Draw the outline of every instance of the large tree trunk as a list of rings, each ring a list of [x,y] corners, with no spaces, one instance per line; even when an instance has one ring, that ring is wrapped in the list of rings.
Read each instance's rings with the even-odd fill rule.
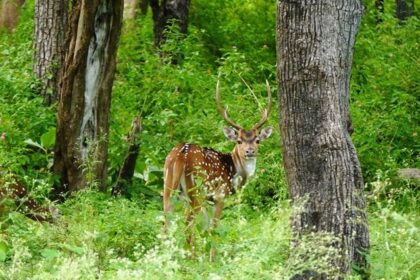
[[[414,14],[414,0],[396,0],[396,16],[399,20],[403,21]]]
[[[308,269],[296,272],[296,279],[341,277],[351,272],[352,263],[364,271],[367,266],[365,254],[368,250],[369,244],[362,175],[355,149],[350,137],[351,123],[349,112],[349,85],[355,37],[360,23],[363,10],[359,0],[297,1],[278,1],[277,22],[277,66],[279,82],[280,121],[283,143],[284,162],[292,201],[297,210],[292,219],[292,227],[294,235],[291,251],[291,258],[300,263],[308,263]],[[320,261],[325,257],[328,248],[335,252],[326,259],[327,270]],[[307,254],[301,252],[309,248],[313,248]]]
[[[155,46],[159,47],[165,42],[166,38],[165,30],[172,24],[172,21],[176,21],[178,23],[181,33],[186,34],[188,27],[188,20],[190,0],[162,0],[160,4],[158,0],[150,0],[150,5],[153,13],[154,29]]]
[[[1,0],[0,3],[1,3],[0,12],[0,29],[6,28],[9,32],[13,31],[13,30],[16,26],[18,22],[20,9],[22,5],[23,5],[25,1],[23,0]]]
[[[116,64],[117,47],[121,29],[123,9],[123,0],[77,0],[70,16],[69,32],[65,61],[61,70],[60,100],[58,109],[56,143],[55,149],[53,171],[61,177],[61,184],[55,187],[55,192],[61,193],[69,191],[75,191],[85,187],[87,182],[96,182],[101,190],[105,190],[107,174],[107,156],[109,117],[113,80]]]
[[[35,75],[41,82],[41,87],[40,92],[44,99],[44,104],[48,106],[57,100],[59,70],[64,58],[64,51],[65,33],[68,13],[67,0],[37,0],[35,6],[35,23],[34,46],[35,52],[34,56],[35,60],[33,67],[33,71]]]

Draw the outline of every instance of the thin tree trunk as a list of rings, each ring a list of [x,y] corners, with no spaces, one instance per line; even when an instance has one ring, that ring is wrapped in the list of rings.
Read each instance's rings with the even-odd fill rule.
[[[34,56],[35,61],[33,67],[33,71],[35,75],[41,82],[41,87],[40,92],[44,99],[44,104],[48,106],[57,101],[58,87],[58,82],[59,70],[64,58],[64,49],[65,35],[68,13],[67,0],[37,0],[35,4],[35,30],[34,47],[35,51]]]
[[[307,269],[297,270],[293,279],[330,279],[341,278],[350,273],[353,264],[363,271],[367,269],[366,254],[369,247],[369,241],[363,193],[363,180],[355,149],[350,137],[351,123],[349,112],[349,86],[354,43],[363,10],[359,0],[337,0],[301,2],[288,0],[278,2],[277,21],[277,44],[280,111],[280,126],[282,134],[284,162],[289,186],[289,192],[294,206],[297,210],[292,219],[292,225],[294,240],[291,245],[291,260],[308,265]],[[329,247],[336,253],[327,256],[326,264],[319,262],[326,257]],[[312,248],[309,253],[301,253],[308,248]]]
[[[147,13],[148,8],[149,4],[149,0],[140,0],[139,6],[141,11],[142,15],[146,15]]]
[[[154,28],[155,46],[159,47],[165,42],[166,38],[165,32],[172,23],[172,21],[176,21],[179,26],[181,33],[186,34],[188,29],[188,21],[190,0],[164,0],[159,3],[159,0],[150,0],[150,5],[152,9],[153,14]]]
[[[140,148],[140,142],[138,138],[142,128],[141,124],[141,120],[138,116],[133,120],[130,133],[128,134],[127,139],[129,146],[127,154],[119,171],[118,177],[112,189],[112,193],[114,196],[121,195],[128,195],[128,186],[131,184],[135,169],[137,158],[139,154]]]
[[[396,0],[396,16],[399,20],[403,21],[414,14],[414,0]]]
[[[55,187],[55,193],[62,193],[75,191],[85,187],[87,183],[97,183],[102,191],[106,190],[107,167],[107,156],[109,121],[109,114],[113,81],[116,65],[117,47],[121,29],[123,9],[123,0],[80,0],[75,3],[71,14],[69,26],[70,30],[66,45],[67,49],[61,73],[60,99],[57,120],[57,131],[53,170],[61,179],[61,183]]]
[[[1,5],[0,10],[0,29],[4,28],[10,32],[15,28],[18,22],[19,18],[20,9],[22,5],[23,5],[25,1],[23,0],[2,0],[1,2],[0,0]]]

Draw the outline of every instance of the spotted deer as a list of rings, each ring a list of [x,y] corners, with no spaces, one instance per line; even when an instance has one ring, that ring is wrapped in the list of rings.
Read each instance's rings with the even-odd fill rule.
[[[216,227],[220,219],[223,208],[223,201],[225,197],[234,193],[245,184],[249,177],[254,175],[256,167],[256,159],[259,143],[270,136],[272,132],[272,127],[261,128],[266,121],[270,113],[272,104],[271,91],[268,81],[266,83],[268,98],[268,108],[263,110],[261,119],[249,131],[236,123],[228,116],[227,109],[224,109],[220,103],[220,84],[218,80],[216,87],[216,94],[215,98],[218,111],[223,117],[234,129],[226,127],[223,130],[227,139],[236,143],[232,152],[226,154],[207,147],[201,147],[195,144],[184,143],[176,145],[168,155],[165,162],[164,169],[164,182],[163,201],[166,220],[165,227],[168,226],[167,214],[174,209],[170,203],[170,198],[173,191],[179,188],[186,197],[190,205],[187,211],[187,225],[191,225],[195,214],[202,208],[203,199],[198,199],[204,195],[206,199],[214,202],[215,208],[212,224]],[[196,185],[197,181],[201,183]]]

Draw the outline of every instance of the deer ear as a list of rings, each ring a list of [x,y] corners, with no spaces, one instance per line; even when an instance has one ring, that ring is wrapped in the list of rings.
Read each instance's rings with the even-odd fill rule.
[[[270,126],[268,127],[267,127],[261,130],[259,136],[260,140],[262,141],[268,138],[272,133],[272,127]]]
[[[235,130],[232,129],[227,127],[224,127],[223,129],[225,137],[229,140],[235,142],[237,141],[237,135],[235,131]]]

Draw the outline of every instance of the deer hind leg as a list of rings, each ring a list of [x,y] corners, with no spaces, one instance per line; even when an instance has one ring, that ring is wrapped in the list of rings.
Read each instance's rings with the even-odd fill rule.
[[[183,164],[175,159],[173,162],[167,163],[165,164],[164,173],[164,183],[163,202],[165,218],[165,231],[169,225],[168,214],[170,212],[174,209],[170,202],[170,198],[172,194],[172,192],[178,188],[180,184],[181,177],[183,176]]]

